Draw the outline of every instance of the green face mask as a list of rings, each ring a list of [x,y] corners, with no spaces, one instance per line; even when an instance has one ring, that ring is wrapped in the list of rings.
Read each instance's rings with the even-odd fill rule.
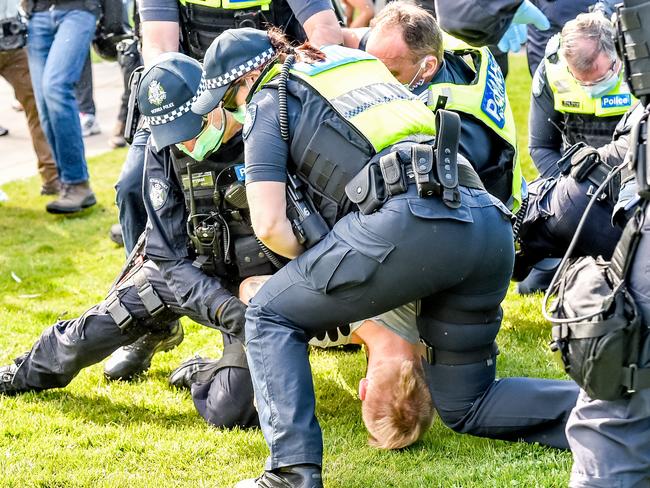
[[[232,111],[231,113],[234,119],[239,123],[243,125],[245,120],[246,114],[246,104],[243,104],[238,106],[236,111]]]
[[[196,140],[193,151],[189,151],[184,144],[177,144],[176,147],[196,161],[202,161],[216,151],[220,147],[224,132],[225,122],[220,129],[216,128],[212,123],[207,122],[207,126],[199,135]]]

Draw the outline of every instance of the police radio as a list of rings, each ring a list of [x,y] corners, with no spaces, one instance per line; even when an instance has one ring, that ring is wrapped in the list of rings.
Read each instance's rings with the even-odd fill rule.
[[[138,86],[144,70],[144,66],[140,66],[133,71],[129,80],[129,91],[128,108],[123,137],[130,144],[131,144],[137,130],[140,117],[140,112],[137,100]]]
[[[329,231],[329,229],[323,218],[316,209],[313,203],[304,192],[302,183],[295,175],[287,174],[287,190],[288,210],[287,212],[291,222],[293,231],[299,243],[307,248],[310,248],[322,240]]]

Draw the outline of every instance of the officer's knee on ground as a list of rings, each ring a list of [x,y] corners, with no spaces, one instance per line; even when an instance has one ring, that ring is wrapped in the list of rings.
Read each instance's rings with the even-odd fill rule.
[[[362,388],[362,418],[370,435],[368,444],[383,449],[398,449],[412,444],[421,438],[431,425],[435,412],[421,365],[412,360],[404,359],[396,359],[379,364],[368,371],[367,386]]]

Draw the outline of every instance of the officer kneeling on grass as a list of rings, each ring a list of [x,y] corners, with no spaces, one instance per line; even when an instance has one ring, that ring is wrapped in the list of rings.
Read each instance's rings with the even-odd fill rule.
[[[245,306],[234,295],[241,280],[247,276],[271,273],[274,268],[253,236],[249,223],[242,177],[242,158],[241,126],[235,115],[218,108],[202,117],[189,110],[200,84],[202,71],[199,62],[177,52],[161,55],[158,63],[145,74],[139,88],[139,105],[150,126],[153,138],[147,148],[145,199],[149,220],[143,252],[135,252],[106,299],[76,319],[62,321],[45,330],[29,352],[15,359],[14,364],[0,369],[0,393],[11,394],[66,386],[81,369],[101,361],[118,348],[131,343],[146,334],[175,327],[179,317],[187,316],[200,324],[223,331],[224,357],[217,369],[223,371],[225,379],[211,388],[194,391],[194,401],[201,414],[214,425],[229,427],[257,425],[257,418],[252,399],[253,391],[240,338],[243,334]],[[180,342],[182,328],[170,334]]]
[[[247,355],[253,379],[261,427],[271,451],[263,476],[238,486],[286,487],[321,487],[322,435],[315,416],[315,401],[307,349],[309,338],[341,324],[379,315],[422,298],[418,329],[428,346],[427,372],[431,394],[442,420],[456,431],[477,435],[567,447],[563,426],[579,392],[573,382],[514,378],[495,381],[495,338],[503,318],[500,306],[508,288],[514,255],[509,211],[485,190],[475,171],[457,151],[460,124],[457,115],[439,110],[438,117],[391,75],[384,65],[366,52],[330,45],[319,51],[308,45],[293,48],[278,34],[239,29],[225,32],[213,43],[214,57],[205,57],[205,87],[191,110],[207,114],[223,101],[225,106],[239,106],[250,96],[243,132],[246,161],[246,184],[253,227],[262,241],[275,252],[294,259],[271,277],[251,300],[246,317]],[[305,246],[298,240],[287,217],[286,197],[288,173],[295,173],[331,230],[316,244]],[[257,69],[246,72],[246,66],[270,53],[271,57]]]

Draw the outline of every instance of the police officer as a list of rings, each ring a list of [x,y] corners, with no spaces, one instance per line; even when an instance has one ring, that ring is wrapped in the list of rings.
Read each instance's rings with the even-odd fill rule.
[[[580,220],[595,190],[613,169],[623,163],[629,147],[631,130],[643,113],[642,107],[637,104],[636,108],[625,114],[614,131],[613,140],[608,144],[597,149],[588,146],[572,151],[573,156],[564,158],[561,162],[563,175],[553,178],[540,178],[529,185],[529,200],[519,228],[519,248],[515,263],[515,280],[526,276],[532,264],[537,269],[550,261],[554,263],[565,253]],[[620,218],[611,218],[619,196],[621,181],[628,179],[626,170],[623,176],[615,178],[593,207],[574,250],[573,256],[603,256],[609,260],[620,237],[622,228]],[[526,278],[518,287],[520,292],[529,291],[522,288],[536,281],[535,289],[546,287],[548,280]],[[551,275],[557,266],[552,265]],[[540,260],[548,257],[557,258],[551,259]]]
[[[582,141],[593,147],[600,147],[610,142],[616,126],[623,115],[633,106],[635,101],[624,79],[623,66],[616,52],[614,41],[615,32],[612,23],[599,12],[580,15],[565,25],[560,35],[553,38],[548,44],[544,61],[535,73],[532,90],[529,129],[529,146],[532,159],[542,177],[556,176],[560,173],[556,163],[570,146]]]
[[[158,332],[185,314],[202,325],[223,330],[224,355],[219,367],[227,374],[228,382],[212,391],[209,399],[214,410],[199,412],[218,426],[250,426],[258,424],[252,401],[252,387],[241,342],[235,337],[243,334],[244,306],[233,294],[242,276],[271,272],[273,267],[254,238],[248,221],[242,177],[242,157],[241,126],[232,115],[217,109],[203,118],[188,110],[200,83],[202,71],[198,62],[184,55],[169,52],[144,75],[139,94],[140,106],[152,130],[152,142],[147,148],[145,199],[150,223],[146,235],[145,255],[138,256],[113,288],[107,298],[77,319],[62,321],[45,330],[29,352],[17,358],[14,364],[0,369],[0,393],[10,394],[66,386],[83,367],[99,362],[119,347],[130,343],[149,331]],[[207,399],[199,392],[195,404],[205,406]]]
[[[614,29],[610,21],[600,11],[581,15],[565,25],[561,34],[552,38],[547,47],[544,62],[538,67],[533,80],[529,125],[529,150],[534,163],[543,178],[558,177],[561,171],[557,162],[574,144],[581,143],[597,148],[609,143],[620,118],[636,103],[623,78],[623,70],[614,45]],[[591,186],[580,181],[565,181],[559,184],[563,189],[552,189],[557,183],[550,180],[543,182],[536,182],[531,190],[531,206],[536,206],[548,191],[557,192],[555,199],[559,200],[557,208],[563,215],[552,215],[577,222],[589,198],[582,192]],[[558,261],[546,260],[534,268],[530,276],[519,285],[518,290],[523,293],[546,289]],[[590,220],[604,229],[612,228],[608,221],[611,207],[600,214],[601,220]],[[595,251],[605,254],[610,253],[619,236],[615,234],[608,240],[605,248],[601,247]],[[570,237],[560,237],[561,246],[565,246]],[[605,169],[602,178],[608,173]]]
[[[161,53],[181,50],[200,60],[213,39],[226,29],[240,25],[262,27],[269,23],[282,28],[295,39],[304,40],[303,26],[312,41],[317,44],[341,42],[341,31],[329,0],[308,1],[300,0],[251,0],[244,2],[180,2],[176,0],[142,0],[139,4],[142,38],[141,52],[146,67]],[[149,134],[147,128],[141,128],[134,137],[116,187],[116,198],[120,216],[120,225],[127,254],[131,251],[145,227],[146,213],[142,201],[142,177],[145,148]],[[107,378],[121,378],[146,370],[154,354],[166,347],[165,343],[176,340],[163,331],[157,334],[149,333],[126,349],[119,349],[107,364],[105,371]]]
[[[458,431],[487,436],[534,441],[566,447],[563,424],[578,392],[571,382],[513,379],[495,381],[494,339],[501,323],[500,303],[507,291],[514,252],[509,214],[504,205],[485,191],[474,170],[461,155],[455,156],[459,124],[453,113],[439,111],[441,132],[433,157],[434,114],[392,77],[383,64],[367,53],[338,46],[326,46],[321,53],[310,48],[293,49],[277,35],[241,29],[226,32],[217,38],[205,63],[205,88],[191,109],[206,114],[222,101],[230,109],[242,106],[253,89],[244,127],[247,193],[253,226],[260,239],[275,252],[294,259],[267,281],[248,306],[246,329],[247,353],[253,379],[261,427],[272,452],[263,475],[253,486],[321,487],[322,439],[314,413],[314,396],[306,345],[309,337],[337,325],[373,316],[421,298],[420,334],[429,346],[428,374],[433,401],[444,421]],[[288,169],[295,170],[332,230],[317,244],[305,251],[287,222],[285,196]],[[269,51],[274,59],[261,70],[246,67]],[[498,411],[500,419],[496,428],[490,413]],[[350,201],[363,211],[352,211]],[[456,167],[459,185],[454,184]]]
[[[472,164],[489,192],[515,211],[521,205],[522,177],[518,154],[514,119],[505,89],[505,81],[490,50],[486,48],[474,48],[448,36],[443,35],[434,17],[421,7],[398,1],[390,3],[374,18],[371,29],[346,29],[344,35],[347,46],[360,48],[380,59],[397,79],[406,85],[434,111],[441,108],[457,112],[461,118],[461,134],[459,150]],[[478,69],[474,71],[461,56],[467,56]]]

